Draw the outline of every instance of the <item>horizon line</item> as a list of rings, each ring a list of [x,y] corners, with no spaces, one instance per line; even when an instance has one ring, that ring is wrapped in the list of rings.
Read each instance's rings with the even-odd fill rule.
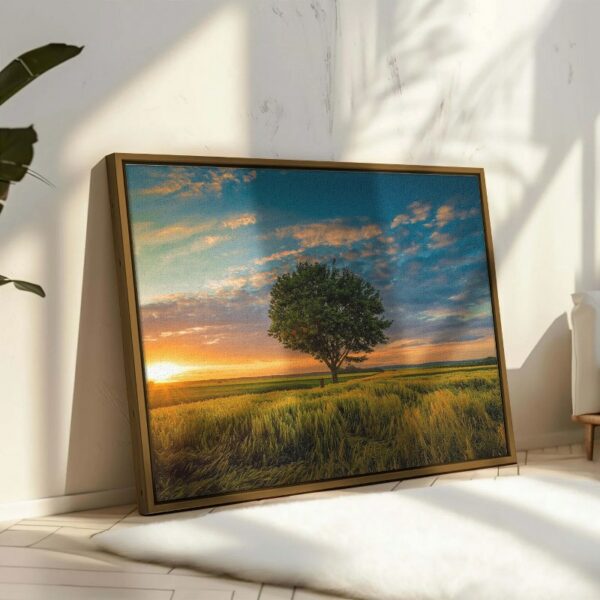
[[[281,377],[300,377],[310,375],[323,375],[327,377],[331,376],[331,371],[308,371],[300,373],[279,373],[268,375],[252,375],[236,377],[220,377],[181,379],[175,379],[163,381],[154,381],[150,379],[146,379],[145,383],[154,385],[177,384],[196,382],[225,381],[237,381],[251,379],[263,379]],[[497,365],[498,361],[497,356],[489,355],[476,358],[468,359],[428,361],[420,363],[394,363],[374,365],[367,368],[360,368],[350,371],[344,370],[338,371],[338,375],[373,371],[380,369],[421,367],[429,365],[450,365],[460,363],[473,363],[486,360],[493,360]]]

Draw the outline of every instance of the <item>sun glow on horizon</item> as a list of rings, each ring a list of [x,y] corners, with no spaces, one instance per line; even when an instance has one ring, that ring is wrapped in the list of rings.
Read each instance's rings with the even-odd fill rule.
[[[184,366],[171,362],[158,362],[147,365],[146,369],[146,376],[148,380],[157,383],[167,382],[189,370],[189,367]]]
[[[194,351],[184,356],[182,352],[168,352],[166,347],[162,347],[156,358],[150,362],[146,368],[146,376],[149,382],[161,384],[179,383],[194,381],[224,380],[253,377],[275,377],[329,372],[324,364],[311,357],[291,354],[286,356],[271,357],[267,355],[260,358],[230,357],[228,361],[221,356],[208,356],[204,351],[203,356],[204,360],[201,364],[192,362]],[[425,339],[396,340],[368,355],[368,361],[362,365],[363,369],[424,364],[439,361],[477,360],[496,355],[493,336],[486,336],[473,340],[437,343]]]

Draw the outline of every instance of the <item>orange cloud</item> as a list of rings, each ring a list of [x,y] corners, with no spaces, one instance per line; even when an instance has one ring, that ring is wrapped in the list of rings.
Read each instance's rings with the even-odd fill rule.
[[[228,236],[210,235],[212,236],[205,236],[199,240],[199,245],[198,249],[210,248],[219,243],[228,239]]]
[[[403,253],[408,255],[412,255],[416,254],[419,250],[420,249],[420,245],[418,243],[414,243],[402,250]]]
[[[232,276],[219,280],[210,282],[206,285],[212,292],[220,292],[228,290],[240,290],[247,286],[255,289],[259,289],[273,282],[277,276],[276,271],[260,271],[262,272],[251,273],[247,275],[242,275]],[[255,303],[260,302],[256,298]]]
[[[165,253],[160,259],[163,266],[170,264],[173,261],[179,258],[187,256],[194,253],[209,249],[218,244],[230,239],[230,236],[220,235],[207,235],[190,241],[190,243],[186,243],[182,248]]]
[[[302,250],[298,249],[294,250],[285,250],[272,254],[268,256],[257,259],[253,262],[258,265],[262,265],[268,262],[276,261],[290,256],[296,256],[302,253]]]
[[[399,214],[394,217],[391,223],[391,228],[393,229],[403,224],[413,224],[418,222],[422,222],[428,219],[432,207],[429,204],[416,201],[409,205],[409,212],[407,213]]]
[[[175,193],[187,185],[191,184],[191,178],[188,173],[187,167],[172,167],[169,171],[168,175],[164,180],[157,184],[141,191],[141,195],[163,195]]]
[[[150,245],[155,245],[175,242],[184,240],[203,232],[211,228],[212,224],[208,222],[193,226],[181,223],[175,224],[160,228],[154,228],[152,223],[146,222],[134,224],[134,241],[139,244]]]
[[[174,166],[169,168],[168,173],[161,182],[140,191],[141,195],[148,195],[159,196],[177,193],[182,197],[199,197],[206,191],[211,191],[215,193],[220,193],[223,187],[223,183],[229,181],[237,183],[248,183],[256,178],[256,171],[227,167],[202,167],[198,168],[187,166]],[[199,168],[209,168],[208,178],[200,180],[193,178],[200,172]]]
[[[256,223],[256,215],[249,213],[245,213],[247,214],[242,214],[224,221],[223,222],[223,226],[232,229],[237,229],[241,227],[248,226]]]
[[[431,234],[430,240],[429,247],[433,249],[438,249],[450,246],[455,242],[455,239],[447,233],[442,233],[436,230]]]
[[[449,222],[455,218],[455,215],[453,207],[449,205],[443,205],[439,207],[436,213],[436,222],[438,227],[441,228],[445,226]]]
[[[344,225],[338,222],[323,222],[304,225],[298,225],[276,229],[276,235],[280,238],[290,236],[299,241],[303,249],[321,246],[331,246],[336,247],[350,245],[358,241],[366,240],[380,236],[382,233],[380,226],[374,224],[355,227]]]

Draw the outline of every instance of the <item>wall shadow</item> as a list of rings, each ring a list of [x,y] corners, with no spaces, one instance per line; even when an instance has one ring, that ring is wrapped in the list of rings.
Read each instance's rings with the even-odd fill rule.
[[[566,314],[561,314],[551,325],[540,339],[523,364],[519,369],[508,369],[507,373],[516,446],[520,449],[537,448],[550,445],[557,445],[557,438],[563,438],[563,444],[570,443],[580,430],[571,420],[571,388],[570,384],[571,362],[571,333]],[[564,423],[564,428],[557,433],[555,423]],[[557,397],[561,402],[556,402]]]
[[[65,490],[67,494],[133,486],[133,469],[123,351],[116,267],[105,161],[101,160],[91,171],[80,319]]]

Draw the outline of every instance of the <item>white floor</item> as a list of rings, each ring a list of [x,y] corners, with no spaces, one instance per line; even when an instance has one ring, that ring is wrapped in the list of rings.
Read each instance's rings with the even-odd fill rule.
[[[76,599],[219,600],[322,600],[333,597],[300,589],[282,588],[215,577],[183,569],[172,569],[158,565],[132,562],[94,550],[90,540],[91,536],[106,529],[130,527],[148,520],[182,518],[177,514],[150,518],[140,516],[131,505],[4,523],[0,523],[0,600]],[[600,480],[600,445],[596,447],[596,459],[592,463],[585,459],[581,446],[573,445],[519,453],[519,465],[473,471],[374,485],[350,490],[363,492],[388,490],[396,494],[409,487],[440,485],[458,479],[549,473],[567,478],[580,477]],[[320,492],[311,496],[328,496],[348,492]]]

